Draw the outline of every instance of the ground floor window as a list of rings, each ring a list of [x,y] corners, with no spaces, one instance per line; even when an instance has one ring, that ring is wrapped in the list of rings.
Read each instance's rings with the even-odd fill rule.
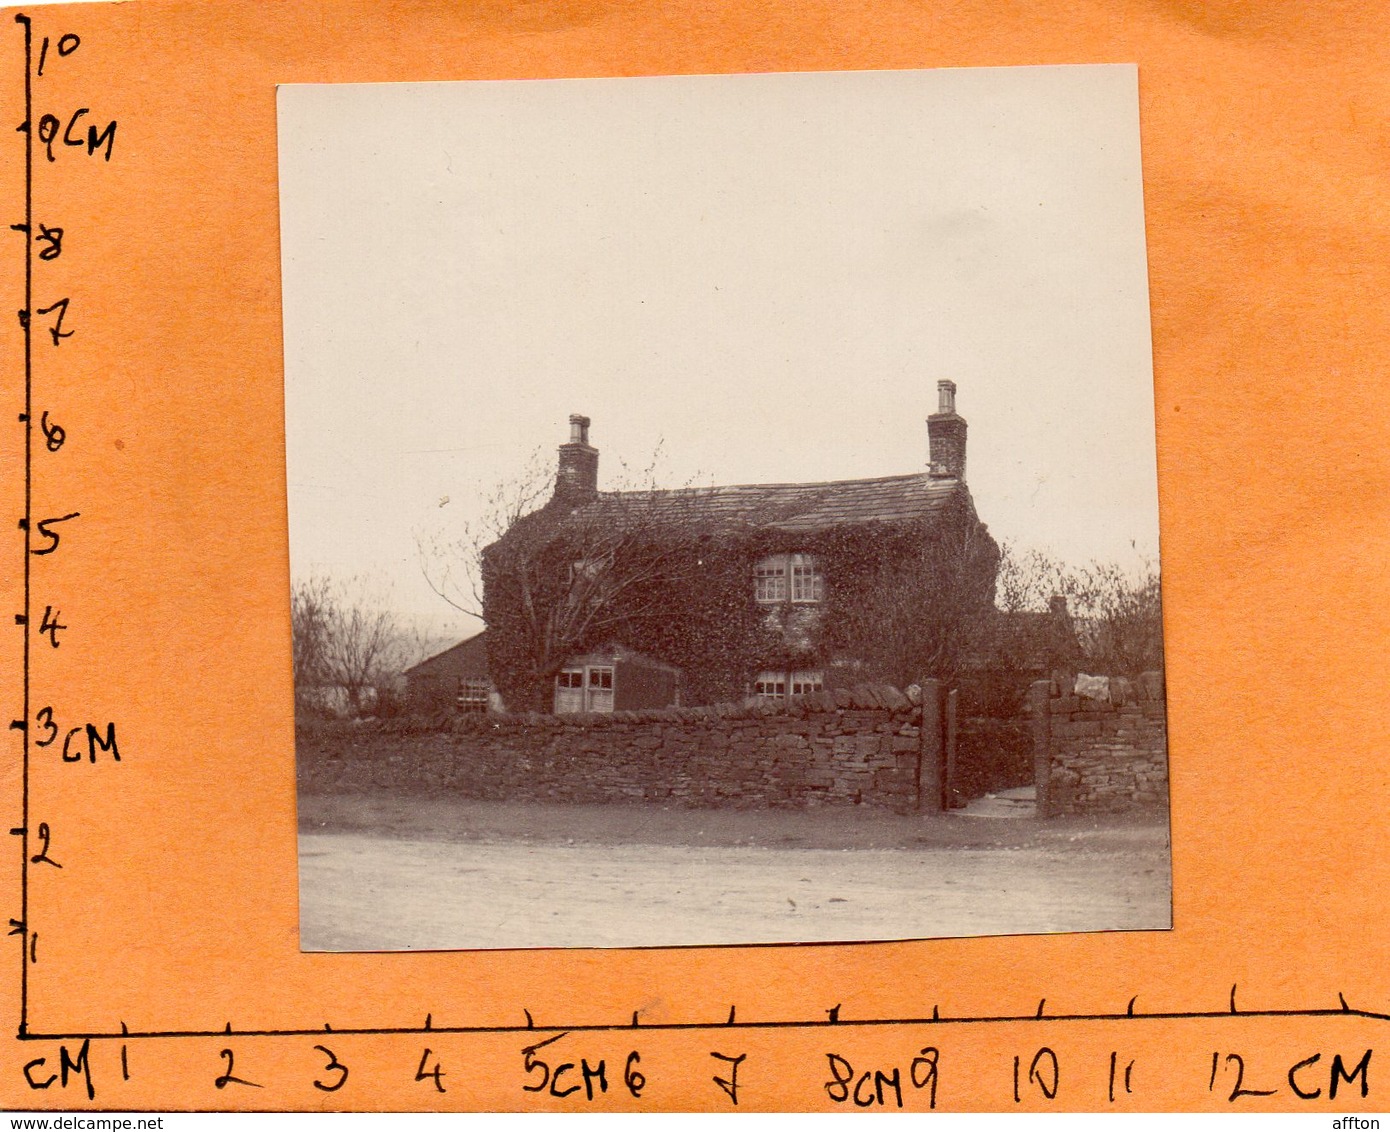
[[[805,696],[823,690],[823,680],[822,673],[818,671],[803,671],[781,672],[766,671],[758,674],[753,683],[754,695],[760,698],[775,700],[782,700],[789,696]]]
[[[784,699],[786,695],[786,673],[764,672],[759,674],[754,683],[754,694],[760,698],[779,700]]]
[[[608,665],[591,665],[566,668],[557,674],[554,711],[558,714],[585,712],[613,712],[614,668]]]
[[[489,680],[485,678],[460,677],[457,702],[460,709],[465,712],[484,712],[488,709],[491,686]]]

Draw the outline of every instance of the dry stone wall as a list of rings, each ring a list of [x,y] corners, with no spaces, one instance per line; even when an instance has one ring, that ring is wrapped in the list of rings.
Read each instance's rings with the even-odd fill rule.
[[[1113,813],[1162,807],[1168,802],[1168,782],[1166,719],[1162,679],[1158,673],[1146,673],[1136,682],[1113,677],[1103,685],[1091,685],[1095,695],[1053,694],[1048,698],[1049,762],[1046,808],[1049,814]]]
[[[676,709],[583,716],[535,715],[456,717],[444,728],[407,721],[301,727],[298,736],[300,789],[310,792],[337,792],[377,788],[398,791],[449,791],[466,797],[549,802],[651,801],[684,807],[793,808],[863,804],[907,812],[917,807],[918,766],[922,748],[920,706],[894,687],[861,686],[775,706]]]
[[[682,807],[787,808],[861,804],[906,812],[934,812],[1003,786],[1036,782],[1040,816],[1156,810],[1167,802],[1167,746],[1162,677],[1150,673],[1134,683],[1115,678],[1063,688],[1044,680],[1031,686],[1029,716],[1008,720],[955,719],[950,698],[931,680],[910,696],[892,687],[860,685],[778,705],[675,709],[593,715],[471,715],[369,722],[320,721],[297,732],[299,787],[309,793],[342,793],[378,789],[405,794],[451,793],[470,798],[547,802],[651,802]],[[922,727],[924,702],[932,722]]]

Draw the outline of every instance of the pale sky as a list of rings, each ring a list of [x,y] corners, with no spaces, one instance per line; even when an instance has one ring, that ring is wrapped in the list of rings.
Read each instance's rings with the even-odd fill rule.
[[[397,609],[415,618],[438,614],[440,633],[476,631],[428,590],[418,566],[415,533],[449,529],[475,510],[480,491],[518,474],[534,449],[565,442],[570,412],[590,415],[603,488],[623,461],[641,469],[660,443],[666,483],[802,482],[902,474],[924,468],[937,379],[952,378],[969,428],[967,477],[979,514],[996,538],[1048,550],[1073,563],[1158,552],[1151,348],[1141,189],[1136,68],[1109,66],[410,84],[281,86],[279,112],[290,542],[293,574],[375,575],[391,587]]]

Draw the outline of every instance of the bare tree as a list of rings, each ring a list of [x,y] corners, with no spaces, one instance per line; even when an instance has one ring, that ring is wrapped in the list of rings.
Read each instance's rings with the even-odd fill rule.
[[[828,643],[834,650],[862,661],[867,673],[904,687],[926,675],[949,679],[959,672],[974,648],[991,611],[999,549],[986,530],[976,521],[961,521],[924,530],[915,529],[904,539],[881,538],[875,543],[882,558],[861,584],[836,597],[826,623]]]
[[[295,582],[291,590],[291,611],[294,677],[296,701],[303,706],[310,706],[317,691],[328,683],[328,642],[331,631],[332,607],[331,585],[326,577],[315,576]]]
[[[524,517],[481,553],[492,675],[508,701],[542,705],[554,675],[575,653],[610,641],[649,642],[660,638],[677,610],[690,610],[690,601],[706,578],[710,526],[700,491],[648,491],[610,492],[581,507],[551,506]]]
[[[1068,566],[1039,550],[1023,550],[1012,544],[1005,544],[1000,566],[997,604],[1006,613],[1041,612],[1059,597],[1065,599],[1085,664],[1099,672],[1131,676],[1163,668],[1163,650],[1160,579],[1158,564],[1151,558],[1137,553],[1130,563],[1093,561],[1083,566]]]
[[[1128,567],[1115,563],[1091,563],[1070,573],[1073,583],[1070,595],[1077,605],[1077,618],[1082,647],[1089,661],[1103,672],[1134,677],[1146,670],[1162,670],[1164,663],[1160,577],[1157,563],[1143,555]]]
[[[996,606],[1005,613],[1040,612],[1049,610],[1054,597],[1067,595],[1074,588],[1068,574],[1068,568],[1047,553],[1033,548],[1025,549],[1012,542],[1002,543],[996,588]]]
[[[482,491],[483,506],[478,516],[465,522],[453,532],[416,532],[416,547],[421,571],[429,587],[455,610],[482,621],[484,598],[481,565],[484,550],[504,536],[509,529],[523,517],[541,508],[548,500],[554,485],[553,461],[542,448],[534,449],[519,474]]]
[[[341,695],[350,714],[361,714],[401,673],[411,644],[389,607],[389,595],[369,579],[358,577],[336,581],[318,574],[294,583],[291,596],[292,623],[297,701],[303,705],[326,708],[335,695]]]
[[[577,503],[553,498],[554,465],[538,450],[520,475],[488,491],[481,517],[453,536],[416,536],[421,568],[430,586],[454,608],[486,621],[489,632],[489,663],[493,680],[510,706],[545,709],[555,673],[579,650],[603,643],[652,640],[680,602],[675,596],[713,568],[708,551],[712,528],[708,510],[709,492],[698,488],[661,489],[655,486],[661,454],[659,445],[648,466],[635,474],[624,464],[617,478],[622,486]]]

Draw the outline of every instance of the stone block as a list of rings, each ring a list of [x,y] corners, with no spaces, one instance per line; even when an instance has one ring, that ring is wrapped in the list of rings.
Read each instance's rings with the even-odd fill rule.
[[[886,792],[905,791],[911,784],[904,781],[899,770],[883,769],[874,772],[873,779],[873,787],[875,791]]]
[[[911,706],[909,699],[898,689],[890,685],[886,685],[881,689],[880,694],[889,710],[895,712],[907,711]]]
[[[1079,697],[1084,701],[1094,701],[1102,703],[1110,703],[1110,679],[1106,676],[1095,676],[1082,673],[1078,673],[1075,678],[1072,694]]]

